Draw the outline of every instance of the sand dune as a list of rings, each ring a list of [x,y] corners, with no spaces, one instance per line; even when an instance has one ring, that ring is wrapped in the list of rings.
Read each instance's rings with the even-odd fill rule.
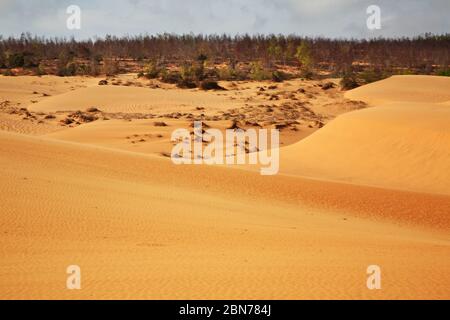
[[[164,120],[165,127],[159,127],[155,126],[155,120],[136,120],[132,121],[116,120],[110,120],[108,121],[98,121],[68,130],[63,130],[45,135],[49,138],[67,141],[99,146],[134,152],[139,152],[145,154],[171,154],[173,144],[171,141],[171,134],[177,128],[189,128],[190,122],[186,121]]]
[[[423,192],[450,194],[450,132],[449,128],[450,118],[450,108],[435,104],[398,103],[354,112],[341,116],[308,138],[282,151],[281,170],[285,173],[339,181]]]
[[[281,164],[281,171],[288,174],[349,183],[377,186],[389,189],[398,189],[421,192],[445,194],[450,194],[450,130],[448,125],[450,121],[450,109],[447,102],[450,97],[450,79],[443,77],[409,76],[396,76],[391,78],[352,90],[346,93],[346,97],[361,100],[371,104],[373,108],[352,112],[342,115],[314,134],[296,144],[283,149]]]
[[[211,112],[228,108],[232,108],[234,103],[229,99],[219,96],[212,92],[206,92],[177,89],[170,90],[120,86],[91,86],[82,89],[55,96],[33,105],[29,109],[32,111],[53,112],[60,111],[70,111],[83,110],[94,106],[105,112],[140,113],[149,113],[162,114],[172,112],[188,112],[200,106],[207,107]]]
[[[191,298],[282,298],[447,298],[450,279],[446,271],[450,267],[448,234],[432,227],[427,232],[365,219],[361,204],[369,211],[376,210],[377,202],[389,211],[413,214],[421,209],[427,212],[429,220],[438,219],[446,229],[449,225],[448,217],[443,213],[450,203],[449,197],[428,196],[317,182],[281,176],[269,180],[251,172],[213,167],[175,167],[167,160],[136,154],[12,134],[0,133],[0,169],[4,183],[0,187],[3,209],[0,218],[2,251],[0,268],[1,298],[157,298],[162,299]],[[365,268],[374,262],[385,269],[382,291],[367,291]],[[80,264],[83,274],[83,290],[74,292],[65,289],[65,268],[71,264]],[[345,198],[344,194],[353,194],[356,198]],[[418,199],[414,209],[409,205]]]
[[[382,103],[391,102],[436,103],[450,101],[450,78],[446,77],[432,76],[423,76],[411,75],[409,76],[394,76],[385,80],[372,83],[347,92],[345,96],[349,99],[354,100],[360,100],[375,105]]]
[[[77,77],[71,77],[70,81],[63,77],[49,76],[36,77],[34,76],[7,77],[0,75],[0,102],[7,100],[25,107],[37,102],[42,101],[51,96],[54,96],[93,85],[99,81],[95,78]]]

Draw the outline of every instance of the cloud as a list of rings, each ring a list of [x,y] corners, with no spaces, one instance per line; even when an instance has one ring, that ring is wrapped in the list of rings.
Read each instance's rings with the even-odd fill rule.
[[[427,32],[444,33],[450,31],[450,23],[446,16],[450,9],[450,1],[446,0],[423,1],[419,0],[299,0],[123,0],[44,0],[37,1],[20,0],[0,0],[0,29],[3,36],[16,35],[27,31],[35,34],[49,36],[74,36],[79,39],[110,34],[120,35],[150,33],[192,33],[265,34],[275,33],[335,37],[408,36],[413,36]],[[382,30],[374,32],[366,29],[366,8],[372,4],[378,4],[382,10]],[[80,5],[82,12],[82,29],[75,31],[66,30],[66,8],[72,4]]]

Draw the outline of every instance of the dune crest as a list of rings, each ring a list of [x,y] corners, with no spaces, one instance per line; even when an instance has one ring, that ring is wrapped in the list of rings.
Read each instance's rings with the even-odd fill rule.
[[[40,111],[47,112],[83,110],[93,106],[99,107],[103,112],[142,113],[166,113],[170,110],[181,112],[191,110],[196,107],[201,106],[210,106],[209,110],[219,110],[223,108],[231,108],[234,102],[210,92],[196,92],[180,89],[163,90],[165,89],[153,89],[137,87],[115,86],[109,86],[92,86],[72,91],[58,95],[32,105],[29,111]]]
[[[324,179],[342,181],[357,184],[364,184],[382,187],[432,193],[450,194],[450,131],[448,125],[450,121],[450,108],[431,104],[396,104],[387,106],[372,108],[343,115],[316,133],[295,145],[285,148],[282,153],[281,168],[282,172]]]
[[[377,105],[389,102],[438,103],[450,100],[450,77],[414,75],[402,75],[400,76],[393,76],[387,79],[369,84],[349,91],[345,95],[346,99],[357,100],[363,101],[372,105]]]
[[[339,117],[314,134],[299,143],[285,148],[282,153],[281,171],[289,174],[350,183],[376,186],[389,189],[396,189],[450,195],[450,110],[445,99],[450,98],[450,79],[443,79],[436,77],[405,77],[395,77],[350,91],[347,95],[372,103],[376,101],[396,101],[376,105],[372,108],[351,112]],[[412,99],[418,101],[427,101],[431,95],[436,103],[399,101],[401,99]],[[416,91],[416,87],[422,87],[423,91]],[[404,90],[395,91],[406,85]]]

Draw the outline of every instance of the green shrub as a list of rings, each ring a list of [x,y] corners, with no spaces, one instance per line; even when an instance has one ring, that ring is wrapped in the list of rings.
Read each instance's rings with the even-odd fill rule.
[[[34,68],[38,67],[40,63],[40,59],[37,57],[36,57],[34,53],[26,52],[24,52],[23,55],[23,61],[24,59],[23,67],[26,68]]]
[[[57,73],[58,76],[64,77],[71,76],[75,76],[77,73],[79,67],[77,63],[73,62],[68,62],[67,65],[60,67],[62,66],[58,66]]]
[[[199,76],[199,70],[197,70],[195,66],[191,64],[186,63],[182,66],[181,71],[181,78],[182,79],[177,82],[177,86],[180,88],[196,88],[197,86],[196,81],[201,80]]]
[[[0,53],[0,68],[6,68],[6,58],[4,54],[2,53]]]
[[[86,64],[80,64],[82,65],[78,65],[75,71],[75,74],[78,75],[91,75],[91,66]]]
[[[346,90],[350,90],[359,87],[359,85],[355,73],[351,72],[346,72],[348,73],[345,73],[340,83],[342,89]]]
[[[47,74],[42,63],[40,63],[38,67],[37,67],[35,72],[37,76],[42,76]]]
[[[195,63],[194,63],[191,68],[193,74],[196,81],[201,81],[205,79],[205,72],[204,63],[199,61]]]
[[[225,67],[227,68],[222,68],[218,70],[218,76],[220,80],[226,81],[230,81],[235,80],[235,76],[236,74],[235,69],[230,66]]]
[[[312,69],[304,67],[304,68],[301,69],[300,73],[300,77],[305,79],[312,80],[314,77],[314,71],[313,73]]]
[[[398,75],[414,75],[417,74],[413,71],[415,70],[406,69],[402,69],[404,70],[398,71],[395,73]]]
[[[310,46],[307,42],[303,41],[302,41],[300,45],[301,46],[298,46],[296,50],[295,57],[297,59],[300,66],[300,77],[303,78],[308,79],[312,79],[314,78],[314,74],[313,70],[314,62]]]
[[[365,84],[367,84],[382,80],[387,78],[391,75],[389,75],[385,73],[380,70],[373,69],[371,70],[366,70],[360,73],[359,78],[360,78],[362,83]]]
[[[443,76],[450,77],[450,69],[442,69],[438,71],[437,74],[439,76]]]
[[[24,67],[25,62],[25,58],[23,53],[13,53],[8,55],[7,56],[7,67],[10,68],[17,68]]]
[[[260,62],[252,62],[250,68],[249,78],[253,80],[259,81],[272,79],[272,74],[268,71],[263,68]]]
[[[180,72],[176,71],[170,71],[164,70],[161,74],[161,81],[167,83],[172,84],[176,84],[182,81],[182,77]]]
[[[157,63],[154,61],[152,61],[146,66],[143,73],[146,78],[151,79],[155,79],[159,77],[161,72],[161,68],[159,68]]]
[[[218,75],[218,79],[224,81],[240,81],[247,80],[249,79],[248,72],[246,74],[244,71],[240,70],[234,66],[230,65],[225,68],[222,68],[217,71]]]
[[[281,71],[275,70],[277,71],[272,72],[272,81],[277,82],[282,82],[286,80],[289,80],[289,75]]]
[[[304,41],[302,41],[300,45],[297,48],[295,56],[297,59],[302,69],[308,69],[312,68],[313,62],[313,60],[310,47],[308,43]]]

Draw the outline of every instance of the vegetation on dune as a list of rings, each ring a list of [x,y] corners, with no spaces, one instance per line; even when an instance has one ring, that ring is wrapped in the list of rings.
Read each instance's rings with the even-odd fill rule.
[[[437,75],[442,76],[450,77],[450,69],[441,69],[443,70],[439,70],[437,73]]]
[[[357,80],[356,74],[353,72],[346,72],[343,76],[340,83],[343,90],[350,90],[359,87],[359,84]]]
[[[300,45],[297,47],[295,56],[299,63],[301,72],[301,76],[304,78],[311,79],[313,76],[313,71],[314,62],[313,64],[314,59],[313,59],[310,46],[306,41],[302,41]]]

